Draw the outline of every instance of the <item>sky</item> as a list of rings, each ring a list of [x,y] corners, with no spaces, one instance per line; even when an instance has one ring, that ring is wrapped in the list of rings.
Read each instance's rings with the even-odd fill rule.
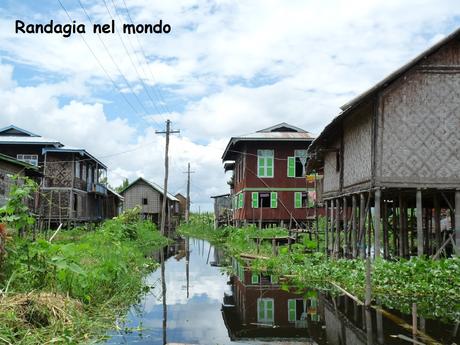
[[[146,0],[60,0],[33,1],[0,0],[0,127],[12,124],[44,136],[57,139],[67,145],[83,147],[107,165],[109,184],[119,186],[125,177],[131,181],[140,176],[161,184],[163,180],[164,137],[154,132],[164,129],[166,119],[172,120],[172,128],[181,131],[171,137],[169,192],[186,194],[186,165],[189,161],[193,170],[191,191],[192,211],[212,210],[211,195],[227,193],[230,174],[224,174],[221,157],[230,137],[253,132],[284,121],[316,134],[338,114],[341,106],[456,29],[460,22],[460,8],[455,0],[359,0],[289,1],[253,0],[249,1],[211,0],[205,1],[183,0],[166,1]],[[169,34],[93,34],[92,23],[109,23],[112,19],[120,30],[123,23],[156,24],[161,20],[172,27]],[[15,20],[21,20],[27,24],[68,23],[72,20],[85,25],[87,33],[66,38],[61,34],[31,34],[15,33]]]

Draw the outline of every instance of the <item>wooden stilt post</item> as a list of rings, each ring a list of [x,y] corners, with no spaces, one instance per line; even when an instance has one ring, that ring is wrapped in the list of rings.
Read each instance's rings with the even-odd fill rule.
[[[371,286],[371,261],[369,256],[367,256],[366,261],[366,276],[365,299],[365,306],[368,307],[371,305],[371,297],[372,299],[371,293],[372,295]]]
[[[353,195],[352,198],[352,216],[351,214],[352,220],[351,218],[352,226],[351,232],[352,252],[352,257],[355,258],[357,257],[357,223],[356,218],[357,199],[356,195]]]
[[[331,244],[330,247],[331,253],[333,256],[334,246],[334,235],[335,213],[334,215],[335,199],[331,200],[331,205],[330,209],[331,213],[330,217],[331,219],[330,236],[330,240]]]
[[[440,220],[441,216],[440,211],[440,203],[439,194],[436,193],[434,197],[434,226],[436,241],[436,250],[440,250],[439,249],[442,244],[441,233],[441,227]]]
[[[361,193],[360,196],[360,210],[359,231],[359,238],[360,238],[359,242],[361,254],[364,259],[366,254],[365,251],[365,235],[364,237],[365,231],[365,211],[366,206],[365,201],[365,197],[363,193]]]
[[[348,256],[349,249],[348,236],[349,229],[348,226],[348,211],[347,198],[343,197],[343,223],[344,243],[344,247],[343,254],[345,258]]]
[[[400,257],[404,257],[404,230],[405,232],[403,217],[404,217],[403,206],[404,201],[403,200],[403,195],[400,191],[399,196],[399,239],[398,243],[399,251],[399,255]]]
[[[341,244],[340,238],[341,232],[340,213],[340,209],[341,205],[340,198],[337,198],[335,202],[336,208],[336,232],[335,230],[336,237],[334,249],[335,257],[339,258],[340,254],[340,242]]]
[[[455,241],[456,245],[455,247],[456,255],[460,255],[460,190],[456,190],[455,193]]]
[[[397,218],[396,220],[397,214],[397,209],[394,198],[393,200],[393,204],[392,211],[393,216],[392,217],[392,222],[393,242],[393,255],[396,257],[398,254],[398,249],[397,230]]]
[[[380,257],[380,238],[381,206],[381,191],[382,190],[378,189],[375,191],[374,198],[374,237],[375,239],[374,248],[375,258]]]
[[[382,204],[382,208],[383,236],[383,243],[384,241],[383,248],[383,255],[385,259],[389,259],[389,246],[388,225],[388,208],[387,203],[383,202]]]
[[[419,256],[423,256],[423,234],[422,203],[422,193],[420,189],[417,189],[416,196],[416,201],[417,223],[417,255]]]
[[[367,235],[367,256],[371,256],[372,244],[373,241],[372,230],[373,223],[372,218],[371,207],[369,201],[368,203],[368,208],[367,213],[368,211],[367,217],[368,215],[367,230],[368,234]]]
[[[325,251],[326,257],[328,254],[328,243],[329,243],[328,239],[328,235],[329,229],[328,230],[329,224],[329,218],[328,220],[329,211],[328,209],[329,201],[325,201],[325,239]]]

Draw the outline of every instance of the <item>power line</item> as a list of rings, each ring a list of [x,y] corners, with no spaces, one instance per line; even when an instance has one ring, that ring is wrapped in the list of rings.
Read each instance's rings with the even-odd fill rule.
[[[115,30],[120,41],[131,63],[136,74],[139,79],[144,90],[149,98],[151,99],[153,107],[155,108],[156,112],[161,113],[157,107],[155,102],[150,95],[145,85],[144,81],[139,72],[134,62],[128,49],[125,44],[121,34],[120,34],[119,30]],[[115,22],[115,20],[107,4],[107,0],[103,0],[107,12],[113,21]],[[116,13],[116,8],[115,11]]]
[[[155,84],[152,88],[156,91],[156,95],[160,102],[165,108],[170,115],[172,113],[170,109],[168,107],[162,95],[160,88],[155,87]],[[139,39],[137,35],[135,35],[135,37],[138,43],[139,47],[146,62],[148,61],[147,56]],[[122,0],[127,13],[129,19],[132,25],[134,22],[131,16],[127,5],[125,0]],[[151,77],[154,82],[155,83],[157,82],[155,78],[151,69],[148,65],[146,68],[149,72]]]
[[[86,46],[89,50],[103,71],[111,82],[114,87],[120,94],[125,101],[135,113],[139,115],[138,111],[137,110],[127,98],[112,78],[94,52],[84,37],[80,32],[79,34]],[[61,0],[57,0],[59,3],[61,7],[65,12],[71,22],[73,21],[72,18],[67,10],[62,3]]]
[[[148,114],[148,112],[144,105],[133,88],[131,84],[115,60],[113,56],[98,32],[97,31],[97,36],[103,47],[107,53],[113,63],[124,80],[131,92],[134,96],[145,113]],[[93,24],[93,20],[92,22],[91,18],[82,3],[81,0],[78,0],[80,6],[84,12],[88,19],[91,24],[92,26]],[[153,121],[159,125],[161,125],[155,121]]]
[[[134,53],[134,57],[136,58],[137,62],[141,69],[145,77],[148,78],[148,77],[145,71],[144,64],[142,63],[141,62],[136,53],[136,50],[133,45],[130,39],[128,37],[127,40],[131,48]],[[120,24],[123,24],[123,21],[118,11],[117,12],[117,7],[114,1],[115,0],[111,0],[115,13],[117,16],[119,20]],[[156,101],[153,99],[149,91],[149,88],[143,83],[144,86],[148,96],[152,103],[158,111],[158,110],[155,104]],[[142,54],[146,62],[148,61],[147,58],[144,53],[142,47],[138,38],[137,35],[134,35],[136,38],[139,46],[142,52]],[[158,104],[159,106],[163,106],[163,111],[165,110],[170,113],[163,103],[157,98]],[[164,119],[162,120],[166,120],[163,115],[162,111],[159,111],[159,115]],[[130,19],[132,24],[134,25],[134,23],[129,16]],[[153,74],[151,73],[151,74],[153,78]]]

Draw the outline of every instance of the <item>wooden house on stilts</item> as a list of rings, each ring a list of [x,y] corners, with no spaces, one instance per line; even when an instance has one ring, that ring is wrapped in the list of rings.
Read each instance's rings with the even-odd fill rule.
[[[342,111],[313,142],[308,149],[310,158],[307,171],[324,169],[323,199],[328,217],[325,236],[329,253],[351,257],[371,255],[388,257],[392,256],[431,255],[448,246],[460,253],[460,30],[457,30],[365,92],[342,107]]]

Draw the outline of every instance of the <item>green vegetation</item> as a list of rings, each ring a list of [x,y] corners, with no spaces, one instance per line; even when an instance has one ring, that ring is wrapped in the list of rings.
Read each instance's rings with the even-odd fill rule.
[[[114,321],[148,289],[142,279],[157,266],[149,256],[155,249],[167,244],[168,240],[161,235],[152,223],[139,220],[139,210],[134,210],[103,223],[93,231],[81,228],[60,232],[51,243],[39,233],[35,242],[26,236],[18,236],[20,220],[15,217],[1,219],[12,229],[5,247],[6,255],[0,271],[0,342],[8,344],[40,344],[49,343],[70,344],[93,341],[103,338],[106,330],[114,327]],[[19,217],[28,217],[27,210],[23,209]],[[12,192],[21,194],[17,190]]]
[[[448,322],[460,322],[460,258],[436,260],[421,258],[413,258],[409,260],[402,259],[397,261],[376,260],[373,264],[372,283],[373,302],[410,314],[412,303],[417,303],[418,312],[426,318],[442,319]],[[365,261],[361,259],[350,260],[346,259],[330,259],[321,252],[315,252],[317,242],[309,240],[308,235],[302,235],[296,244],[291,245],[291,252],[287,246],[280,247],[277,256],[273,257],[271,243],[263,240],[258,253],[269,258],[252,260],[251,264],[254,271],[268,271],[275,276],[284,277],[284,288],[295,287],[302,291],[313,288],[338,293],[331,283],[335,283],[363,301],[365,290]],[[193,219],[189,225],[181,227],[180,231],[185,235],[206,239],[225,248],[231,256],[237,257],[242,253],[257,254],[257,247],[254,238],[270,238],[279,234],[288,234],[284,229],[267,229],[259,230],[253,227],[236,228],[230,227],[215,230],[211,227],[207,227],[201,219]]]

